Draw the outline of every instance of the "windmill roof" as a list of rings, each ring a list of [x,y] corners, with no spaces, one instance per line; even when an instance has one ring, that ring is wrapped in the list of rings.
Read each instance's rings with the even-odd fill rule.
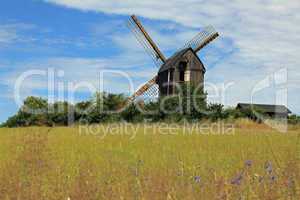
[[[159,70],[159,73],[170,69],[173,68],[175,68],[176,63],[180,60],[181,60],[184,55],[189,51],[192,51],[199,60],[202,63],[198,56],[197,55],[192,49],[193,48],[187,48],[183,49],[177,52],[172,56],[168,59],[167,60],[161,67]]]
[[[267,113],[292,113],[286,106],[282,105],[277,105],[259,104],[253,104],[239,103],[237,106],[237,108],[246,109],[256,109],[262,112]]]

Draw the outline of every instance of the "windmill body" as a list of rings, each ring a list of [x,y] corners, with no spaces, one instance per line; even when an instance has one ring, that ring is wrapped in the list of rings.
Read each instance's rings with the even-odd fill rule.
[[[159,87],[159,95],[162,96],[172,95],[175,94],[177,86],[183,83],[188,83],[193,85],[198,86],[203,88],[204,82],[205,67],[198,56],[192,48],[185,48],[175,54],[166,61],[160,68],[158,72],[157,79],[157,83]]]
[[[195,36],[192,40],[185,44],[183,48],[168,59],[162,53],[146,31],[136,16],[132,15],[128,22],[128,25],[132,32],[140,43],[159,69],[157,75],[147,82],[134,93],[129,99],[129,101],[135,101],[139,96],[152,97],[156,95],[165,96],[176,94],[176,87],[182,83],[189,83],[203,88],[204,82],[204,75],[206,71],[204,66],[197,54],[202,49],[208,44],[218,37],[219,35],[212,26],[207,27],[201,32]]]

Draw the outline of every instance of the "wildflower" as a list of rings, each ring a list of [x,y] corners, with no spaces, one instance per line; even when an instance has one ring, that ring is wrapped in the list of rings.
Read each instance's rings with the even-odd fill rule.
[[[246,160],[245,162],[245,166],[250,167],[251,167],[253,162],[251,161],[253,160]]]
[[[201,181],[201,177],[200,176],[196,176],[195,175],[194,180],[196,183],[200,183]]]
[[[265,168],[268,173],[272,173],[273,169],[271,162],[268,162],[265,164]]]
[[[273,183],[276,179],[276,176],[274,175],[272,177],[271,175],[271,180]]]
[[[242,173],[241,173],[239,174],[235,177],[235,178],[231,180],[231,184],[238,185],[240,185],[243,177]]]

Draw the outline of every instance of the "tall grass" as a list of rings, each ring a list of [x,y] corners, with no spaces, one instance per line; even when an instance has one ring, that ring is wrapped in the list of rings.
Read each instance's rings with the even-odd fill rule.
[[[173,134],[151,134],[155,127],[150,128],[145,135],[143,128],[138,128],[138,133],[134,139],[129,135],[120,134],[108,135],[103,138],[98,135],[86,134],[80,134],[78,127],[68,128],[38,128],[0,129],[0,199],[24,199],[28,200],[47,199],[74,199],[78,200],[93,199],[300,199],[300,170],[299,155],[300,151],[299,130],[294,127],[289,133],[282,134],[262,125],[258,125],[253,123],[237,122],[237,128],[234,135]]]

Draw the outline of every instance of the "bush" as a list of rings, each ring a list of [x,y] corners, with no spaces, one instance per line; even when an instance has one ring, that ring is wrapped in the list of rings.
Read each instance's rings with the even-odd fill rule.
[[[221,104],[209,104],[207,109],[208,113],[208,118],[213,121],[216,121],[221,119],[225,119],[226,117],[224,111],[224,106]]]
[[[73,105],[72,105],[67,102],[57,102],[52,105],[50,105],[50,109],[47,115],[47,121],[48,125],[52,126],[59,125],[68,125],[69,121],[69,113],[74,110]]]
[[[141,122],[143,119],[142,115],[138,108],[137,107],[133,102],[132,104],[131,104],[122,112],[121,113],[121,119],[122,119],[128,122]]]
[[[8,119],[6,123],[5,122],[5,126],[10,127],[31,126],[37,125],[37,126],[41,125],[45,125],[47,122],[47,117],[48,105],[47,100],[38,97],[34,97],[30,96],[24,100],[23,106],[20,109],[16,115]]]
[[[300,116],[294,115],[292,115],[288,117],[288,122],[291,124],[295,125],[300,124]]]
[[[234,119],[242,118],[246,118],[243,113],[239,110],[235,108],[231,107],[224,109],[223,113],[224,112],[225,119],[236,120]]]
[[[80,102],[74,105],[67,102],[58,102],[50,104],[44,99],[37,97],[30,97],[26,98],[23,105],[17,113],[17,114],[9,118],[1,127],[13,127],[36,126],[54,126],[59,125],[64,126],[69,124],[69,118],[70,114],[75,117],[73,122],[88,124],[110,122],[118,122],[124,120],[128,122],[141,122],[144,120],[155,122],[161,121],[172,122],[179,122],[183,120],[193,121],[198,121],[202,119],[209,119],[213,121],[228,119],[248,118],[256,121],[258,120],[255,114],[252,110],[240,110],[233,108],[227,108],[226,110],[222,104],[211,104],[207,105],[206,100],[207,94],[202,91],[195,91],[194,85],[182,84],[182,90],[177,95],[159,98],[158,102],[145,102],[131,103],[125,110],[124,108],[127,103],[127,99],[124,95],[120,94],[96,93],[92,98],[87,101]],[[290,124],[296,124],[300,122],[300,118],[295,115],[289,117]]]
[[[207,104],[206,102],[207,98],[207,94],[202,91],[204,90],[198,90],[196,86],[195,85],[187,84],[181,84],[180,90],[177,90],[175,95],[173,97],[167,96],[169,97],[161,97],[158,104],[162,105],[162,108],[160,108],[161,116],[174,118],[177,120],[184,118],[189,119],[200,119],[204,117],[205,115],[206,108]]]

